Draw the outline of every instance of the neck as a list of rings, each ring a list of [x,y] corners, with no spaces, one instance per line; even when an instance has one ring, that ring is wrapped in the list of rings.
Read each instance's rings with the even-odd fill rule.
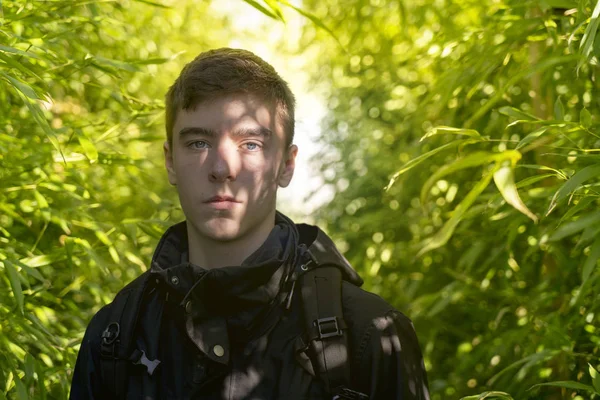
[[[235,266],[240,265],[265,242],[274,226],[275,216],[274,210],[272,216],[268,218],[261,224],[253,230],[247,232],[242,236],[233,240],[223,241],[216,240],[205,236],[201,234],[191,224],[187,223],[189,263],[208,269],[217,268],[227,266]]]

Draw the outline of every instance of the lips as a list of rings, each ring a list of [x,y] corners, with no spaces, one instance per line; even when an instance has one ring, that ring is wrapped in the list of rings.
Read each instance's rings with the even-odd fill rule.
[[[236,206],[241,201],[238,201],[234,198],[230,196],[214,196],[204,202],[209,208],[217,210],[229,210]]]
[[[236,199],[230,196],[214,196],[204,202],[207,203],[220,203],[224,202],[239,203],[239,201],[235,200]]]

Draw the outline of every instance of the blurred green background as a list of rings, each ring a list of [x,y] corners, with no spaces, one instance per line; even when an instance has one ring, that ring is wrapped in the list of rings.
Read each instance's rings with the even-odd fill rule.
[[[175,1],[5,0],[0,3],[0,399],[67,399],[77,351],[89,318],[125,284],[145,270],[160,234],[183,217],[176,194],[166,181],[161,146],[164,139],[164,94],[185,63],[202,51],[221,46],[244,47],[268,59],[292,85],[299,97],[298,140],[301,151],[313,157],[300,166],[295,186],[281,197],[280,208],[298,220],[315,221],[328,231],[366,281],[365,288],[381,295],[413,320],[421,341],[433,399],[600,399],[600,269],[600,104],[599,99],[600,7],[595,0],[313,0],[289,3],[281,0]]]

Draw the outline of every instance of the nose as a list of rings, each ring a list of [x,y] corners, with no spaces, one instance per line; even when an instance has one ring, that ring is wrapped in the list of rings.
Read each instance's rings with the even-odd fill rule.
[[[212,182],[220,182],[233,181],[236,179],[239,168],[239,155],[236,147],[226,143],[222,143],[213,150],[211,167],[209,173],[209,180]]]

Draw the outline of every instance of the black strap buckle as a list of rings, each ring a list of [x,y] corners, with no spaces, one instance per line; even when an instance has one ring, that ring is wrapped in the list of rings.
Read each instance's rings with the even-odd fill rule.
[[[369,396],[360,392],[355,391],[344,387],[341,387],[333,397],[332,400],[369,400]]]
[[[102,335],[102,341],[104,345],[112,345],[118,338],[120,334],[120,327],[119,323],[115,322],[111,322],[103,332]]]
[[[337,317],[333,317],[321,318],[316,320],[315,323],[318,329],[319,339],[323,339],[336,336],[342,336],[343,332],[339,328]]]

